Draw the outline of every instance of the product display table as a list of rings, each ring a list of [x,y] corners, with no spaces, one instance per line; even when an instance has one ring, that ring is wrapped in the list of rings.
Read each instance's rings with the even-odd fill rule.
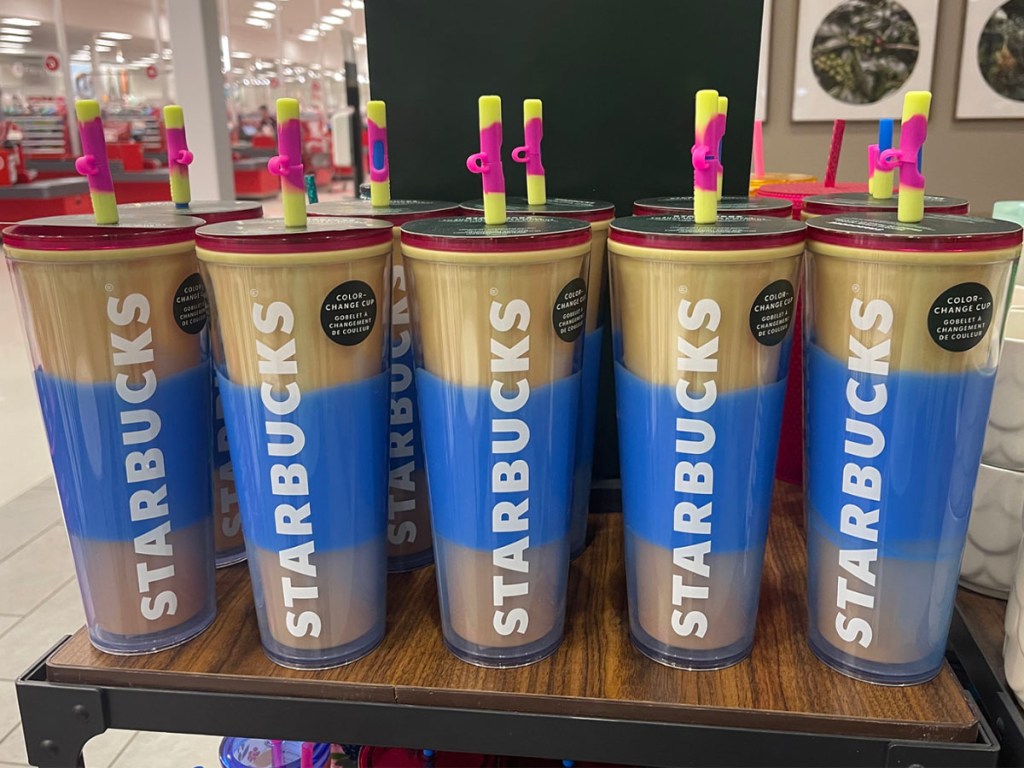
[[[1002,658],[1006,601],[986,596],[961,588],[958,593],[957,608],[950,634],[950,644],[975,687],[980,705],[993,728],[1001,745],[1000,766],[1024,766],[1024,712],[1007,685]]]
[[[753,657],[725,670],[698,673],[670,669],[644,658],[629,642],[620,515],[591,515],[592,543],[571,570],[565,642],[552,657],[531,666],[509,670],[482,669],[459,662],[445,650],[441,639],[433,568],[390,577],[387,636],[378,650],[349,666],[320,672],[289,670],[273,665],[261,651],[246,568],[236,566],[218,573],[220,613],[210,630],[179,648],[148,656],[116,657],[93,650],[82,630],[46,656],[18,682],[29,756],[44,766],[65,765],[88,738],[110,727],[372,744],[663,766],[696,765],[996,765],[999,744],[947,663],[936,680],[922,686],[890,688],[860,683],[829,670],[812,656],[806,644],[805,567],[801,498],[795,487],[777,486]]]

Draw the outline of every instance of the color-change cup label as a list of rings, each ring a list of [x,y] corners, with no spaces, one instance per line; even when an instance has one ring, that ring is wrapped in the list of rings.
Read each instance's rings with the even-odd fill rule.
[[[949,288],[936,298],[930,309],[927,321],[928,331],[937,345],[950,352],[963,352],[972,349],[983,339],[991,324],[994,304],[992,294],[986,286],[976,282],[965,282]]]
[[[322,328],[330,340],[342,346],[355,346],[368,338],[374,327],[378,313],[376,296],[371,286],[360,280],[350,280],[337,286],[329,292],[322,303],[320,315]]]

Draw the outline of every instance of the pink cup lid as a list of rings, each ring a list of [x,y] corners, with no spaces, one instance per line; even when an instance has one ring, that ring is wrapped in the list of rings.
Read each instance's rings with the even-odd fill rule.
[[[125,212],[117,225],[97,225],[92,215],[80,214],[31,219],[14,224],[3,231],[3,243],[9,247],[40,251],[85,251],[151,247],[192,241],[197,227],[204,223],[195,217]]]
[[[196,246],[214,252],[262,254],[302,253],[356,249],[391,242],[392,225],[388,221],[360,218],[313,217],[308,219],[306,227],[286,228],[283,219],[258,219],[224,222],[202,226],[196,233]]]
[[[506,198],[506,208],[509,213],[524,215],[534,215],[570,218],[593,222],[611,219],[615,214],[614,204],[605,201],[568,198],[548,198],[544,205],[530,205],[527,198],[512,196]],[[469,214],[480,215],[484,212],[483,200],[479,198],[461,203],[460,208]]]
[[[721,214],[734,215],[750,215],[789,218],[792,214],[792,203],[786,200],[756,197],[736,196],[723,196],[718,204],[718,210]],[[664,214],[692,214],[694,209],[694,196],[669,196],[642,199],[635,201],[633,207],[633,214],[638,216]]]
[[[612,242],[654,249],[698,251],[766,249],[801,243],[805,240],[805,224],[788,218],[730,215],[719,216],[715,224],[696,224],[693,216],[670,214],[664,215],[623,217],[612,220],[610,238]]]
[[[307,210],[309,216],[328,217],[349,217],[379,219],[386,220],[395,227],[417,219],[458,215],[458,205],[452,202],[423,200],[392,200],[389,206],[381,207],[374,207],[369,200],[356,200],[323,202],[310,205]]]
[[[423,219],[407,223],[401,227],[402,244],[448,252],[523,252],[555,249],[589,243],[591,235],[589,223],[575,219],[538,216],[509,216],[505,225],[487,225],[482,217],[467,216],[463,217]]]
[[[871,250],[921,252],[955,252],[992,250],[1019,247],[1022,241],[1022,227],[1012,222],[986,218],[948,214],[928,214],[918,223],[899,223],[896,213],[868,213],[864,214],[844,214],[815,217],[807,221],[808,241]]]
[[[851,192],[810,196],[803,200],[803,211],[808,214],[823,215],[843,213],[896,212],[898,208],[898,194],[889,199],[876,199],[866,192]],[[969,209],[969,201],[963,198],[929,195],[924,195],[925,213],[967,214]]]
[[[167,215],[192,216],[201,219],[204,223],[209,224],[225,221],[261,218],[263,214],[262,204],[256,201],[216,201],[193,201],[186,207],[180,208],[174,203],[170,201],[124,204],[118,206],[119,212],[125,213],[146,212],[154,212]]]

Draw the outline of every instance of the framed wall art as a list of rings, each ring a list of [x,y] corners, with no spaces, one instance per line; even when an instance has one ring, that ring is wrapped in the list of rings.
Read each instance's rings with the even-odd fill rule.
[[[883,117],[900,117],[903,95],[910,90],[930,90],[936,35],[938,0],[800,0],[792,115],[794,121],[845,120],[876,120]]]
[[[968,0],[964,26],[956,114],[956,118],[1024,118],[1024,0]]]

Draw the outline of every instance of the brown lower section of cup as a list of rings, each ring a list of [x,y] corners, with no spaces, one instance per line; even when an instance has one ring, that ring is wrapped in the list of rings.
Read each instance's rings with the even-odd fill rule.
[[[467,548],[444,540],[439,540],[436,554],[442,605],[442,622],[462,641],[487,648],[514,648],[531,645],[543,640],[560,625],[564,617],[568,562],[568,541],[564,540],[529,548],[524,556],[530,567],[527,575],[494,566],[492,552]],[[514,631],[504,635],[495,629],[497,611],[503,612],[507,622],[516,608],[527,610],[528,621],[524,632]],[[506,598],[501,606],[495,606],[494,583],[498,576],[507,584],[529,582],[528,596]]]
[[[241,524],[241,518],[231,464],[229,462],[221,467],[214,470],[213,484],[214,492],[214,529],[217,566],[221,567],[239,562],[245,558],[245,547]]]
[[[106,541],[70,536],[88,623],[93,634],[125,638],[166,633],[192,621],[199,615],[212,609],[214,598],[214,577],[210,552],[212,546],[210,522],[204,521],[171,532],[166,539],[174,554],[168,557],[138,555],[132,541]],[[143,564],[152,577],[146,592],[140,591],[140,570]],[[173,565],[173,574],[158,580],[159,570]],[[147,618],[143,610],[157,618]]]
[[[262,607],[265,619],[263,628],[278,646],[299,651],[328,651],[357,643],[377,628],[383,629],[385,617],[385,569],[382,539],[375,539],[351,548],[313,553],[309,562],[316,567],[316,578],[296,573],[282,566],[278,552],[250,546],[250,570],[259,582],[255,585],[258,610]],[[303,612],[313,612],[320,618],[319,632],[297,637],[288,630],[289,620],[294,625]],[[318,596],[313,599],[295,599],[290,607],[286,606],[283,579],[289,579],[293,588],[318,587]]]
[[[655,545],[627,531],[626,535],[632,549],[633,570],[630,597],[635,603],[633,614],[643,630],[652,639],[671,648],[692,651],[712,651],[735,646],[751,635],[755,619],[760,571],[752,577],[745,553],[712,554],[705,558],[711,577],[702,577],[674,566],[672,550]],[[691,612],[701,612],[706,618],[706,629],[702,638],[695,631],[684,637],[673,630],[673,614],[678,611],[684,617]],[[673,603],[673,578],[676,574],[682,576],[683,584],[694,587],[709,587],[707,599],[683,598],[678,606]]]

